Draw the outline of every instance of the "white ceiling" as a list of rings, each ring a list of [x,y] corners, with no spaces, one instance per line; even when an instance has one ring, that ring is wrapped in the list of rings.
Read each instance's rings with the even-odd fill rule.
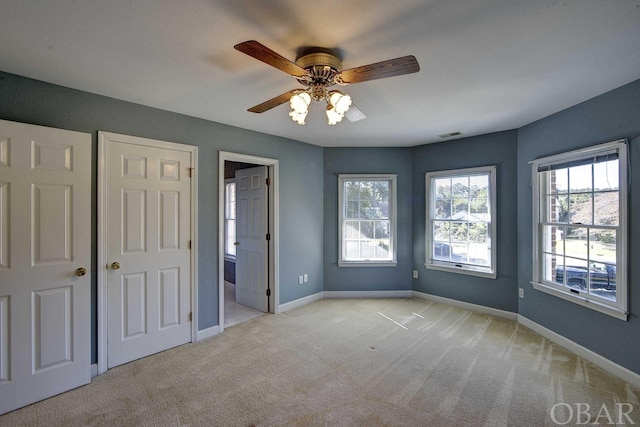
[[[640,78],[640,0],[392,0],[255,0],[251,1],[225,0],[2,0],[0,7],[0,70],[108,96],[322,146],[410,146],[439,141],[438,135],[460,130],[466,136],[516,128]],[[323,115],[324,106],[313,104],[304,127],[290,120],[286,103],[263,114],[246,113],[246,109],[300,85],[292,77],[233,49],[233,45],[253,38],[293,61],[300,46],[321,46],[341,49],[344,69],[411,54],[417,58],[421,72],[344,87],[368,119],[329,127]]]

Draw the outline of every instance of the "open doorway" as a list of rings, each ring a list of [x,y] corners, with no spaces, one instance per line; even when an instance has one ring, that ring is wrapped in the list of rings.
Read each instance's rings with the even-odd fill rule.
[[[277,160],[224,152],[220,152],[220,169],[219,216],[220,220],[219,249],[219,324],[221,332],[227,327],[255,318],[268,312],[277,313],[277,258],[278,254],[277,187],[278,165]]]

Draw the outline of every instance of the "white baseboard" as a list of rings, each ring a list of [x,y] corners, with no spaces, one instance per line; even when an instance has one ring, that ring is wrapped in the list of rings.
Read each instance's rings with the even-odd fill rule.
[[[320,300],[324,298],[324,293],[323,291],[301,298],[279,305],[278,308],[277,313],[280,313],[297,308],[315,301]]]
[[[324,291],[324,297],[330,299],[353,298],[411,298],[413,291],[409,290],[383,290],[379,291]]]
[[[548,329],[521,315],[518,315],[518,323],[528,328],[555,343],[567,349],[586,360],[601,368],[611,374],[629,383],[640,389],[640,375],[606,358],[555,332]]]
[[[197,334],[196,342],[218,335],[220,333],[220,329],[219,325],[215,325],[206,329],[198,331]]]
[[[484,306],[438,296],[417,291],[413,291],[413,297],[419,299],[427,300],[435,302],[454,306],[468,310],[506,319],[516,321],[518,320],[518,314],[516,313]]]
[[[96,377],[98,374],[98,367],[97,363],[95,364],[91,364],[91,378]]]

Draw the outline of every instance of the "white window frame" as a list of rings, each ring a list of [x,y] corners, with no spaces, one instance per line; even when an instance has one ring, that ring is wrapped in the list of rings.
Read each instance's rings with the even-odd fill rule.
[[[627,140],[623,139],[586,148],[538,159],[531,162],[533,207],[532,217],[533,257],[533,275],[531,283],[535,289],[611,316],[626,321],[628,316],[627,246],[628,242],[627,202],[628,194],[628,151]],[[540,196],[542,178],[538,174],[538,168],[608,154],[618,152],[619,170],[619,221],[616,246],[616,302],[608,302],[584,292],[577,294],[569,291],[566,287],[558,285],[544,279],[541,253],[543,248],[542,219]]]
[[[225,204],[224,209],[224,256],[226,260],[232,261],[236,261],[236,256],[233,254],[227,252],[229,221],[228,215],[229,211],[228,185],[232,183],[235,187],[235,181],[234,177],[229,179],[225,179],[224,184],[224,189],[225,193],[224,200]],[[234,220],[238,220],[235,217]]]
[[[429,172],[425,173],[425,200],[426,206],[425,213],[426,223],[425,232],[426,236],[425,243],[425,268],[430,269],[469,275],[493,279],[497,278],[497,222],[496,199],[496,165],[450,170]],[[489,189],[488,193],[490,221],[488,229],[489,248],[491,252],[489,267],[484,267],[432,259],[433,247],[433,226],[435,207],[433,201],[433,183],[435,178],[446,178],[465,177],[480,174],[489,174]]]
[[[339,267],[395,267],[397,264],[397,174],[338,174],[338,181],[338,263]],[[390,185],[389,198],[390,244],[390,252],[392,255],[392,260],[378,260],[372,259],[350,260],[344,259],[344,251],[343,230],[345,219],[344,194],[344,181],[389,181]]]

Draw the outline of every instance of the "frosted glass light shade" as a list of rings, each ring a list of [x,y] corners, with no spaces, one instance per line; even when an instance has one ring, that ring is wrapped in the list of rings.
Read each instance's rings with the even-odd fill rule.
[[[293,95],[290,99],[290,105],[293,111],[297,113],[307,113],[308,109],[311,99],[310,95],[305,92]]]

